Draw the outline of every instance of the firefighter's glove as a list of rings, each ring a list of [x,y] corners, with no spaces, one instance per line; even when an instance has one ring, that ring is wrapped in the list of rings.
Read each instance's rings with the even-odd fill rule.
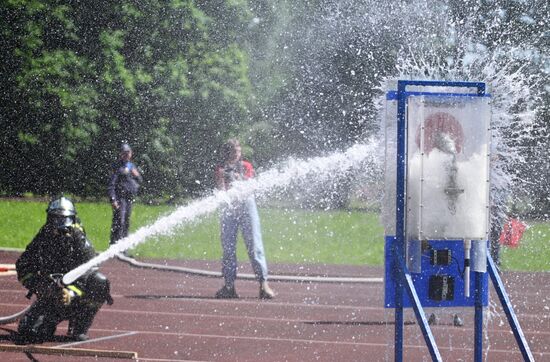
[[[36,293],[38,297],[42,298],[53,299],[57,298],[59,295],[60,288],[56,283],[49,279],[39,281],[36,290],[31,290]]]
[[[73,291],[67,288],[62,288],[62,300],[63,304],[67,306],[71,304],[72,300],[76,297],[76,293]]]

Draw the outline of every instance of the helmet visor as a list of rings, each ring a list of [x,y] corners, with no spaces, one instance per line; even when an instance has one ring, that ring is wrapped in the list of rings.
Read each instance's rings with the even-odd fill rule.
[[[48,218],[49,223],[53,226],[58,229],[66,229],[73,224],[73,217],[71,216],[55,215],[50,215]]]

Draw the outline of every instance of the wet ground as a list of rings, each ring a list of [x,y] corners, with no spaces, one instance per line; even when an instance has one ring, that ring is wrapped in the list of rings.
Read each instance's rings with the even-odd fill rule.
[[[74,342],[62,339],[67,327],[66,321],[58,327],[59,340],[34,346],[16,346],[12,340],[17,323],[0,326],[0,358],[5,361],[58,361],[117,360],[134,356],[140,361],[393,361],[393,311],[383,308],[383,283],[379,281],[383,274],[382,268],[349,266],[312,265],[307,266],[271,265],[272,273],[287,274],[373,277],[373,281],[364,283],[272,282],[272,287],[278,294],[275,300],[258,300],[258,283],[241,279],[236,284],[240,299],[220,300],[212,298],[222,283],[220,279],[179,273],[135,268],[119,260],[109,260],[100,269],[111,281],[115,303],[100,310],[89,333],[90,341]],[[536,361],[550,361],[550,282],[550,273],[508,273],[502,276],[522,327]],[[444,361],[472,361],[474,333],[473,309],[438,310],[439,324],[431,327]],[[501,308],[497,304],[495,294],[491,289],[491,305],[484,314],[491,315],[485,326],[484,350],[486,361],[523,361],[522,357]],[[0,316],[12,315],[29,305],[25,292],[11,272],[0,272]],[[430,356],[412,313],[408,311],[405,318],[404,361],[430,361]],[[170,262],[176,265],[219,272],[219,262]],[[17,259],[18,252],[0,252],[0,264],[11,264]],[[465,321],[464,327],[453,327],[452,316],[457,311]],[[243,265],[240,271],[250,273],[250,265]]]

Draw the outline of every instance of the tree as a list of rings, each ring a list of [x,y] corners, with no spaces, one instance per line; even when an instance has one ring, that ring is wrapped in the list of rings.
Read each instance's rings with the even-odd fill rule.
[[[2,84],[3,105],[0,120],[6,131],[2,136],[1,150],[6,156],[0,165],[8,171],[1,176],[0,183],[5,192],[20,192],[53,193],[62,191],[85,195],[102,195],[110,163],[115,159],[121,141],[130,142],[136,151],[137,161],[144,166],[148,193],[155,195],[179,195],[204,189],[204,180],[209,179],[217,145],[245,119],[250,89],[247,71],[248,58],[239,45],[239,33],[249,15],[244,3],[225,1],[199,3],[175,0],[76,2],[44,1],[3,1],[1,11],[7,15],[1,26],[6,50],[2,55],[2,74],[7,81]]]

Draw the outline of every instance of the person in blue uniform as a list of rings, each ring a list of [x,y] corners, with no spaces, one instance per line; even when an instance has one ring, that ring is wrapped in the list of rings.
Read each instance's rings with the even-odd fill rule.
[[[112,206],[113,212],[111,231],[110,244],[116,244],[117,241],[127,236],[130,224],[130,218],[132,211],[132,205],[143,179],[137,167],[132,161],[133,152],[131,148],[127,143],[123,143],[120,150],[119,158],[112,166],[112,172],[108,188],[108,195]]]

